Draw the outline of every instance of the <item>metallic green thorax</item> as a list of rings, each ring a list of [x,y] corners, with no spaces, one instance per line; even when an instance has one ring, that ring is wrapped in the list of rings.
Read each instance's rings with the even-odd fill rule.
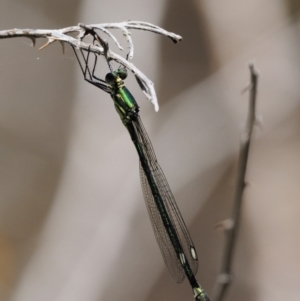
[[[111,96],[114,101],[115,107],[121,119],[125,125],[132,120],[132,117],[137,115],[138,111],[139,111],[139,107],[135,100],[133,96],[130,92],[125,86],[123,79],[125,79],[127,75],[123,69],[107,74],[106,78],[106,82],[112,86]]]

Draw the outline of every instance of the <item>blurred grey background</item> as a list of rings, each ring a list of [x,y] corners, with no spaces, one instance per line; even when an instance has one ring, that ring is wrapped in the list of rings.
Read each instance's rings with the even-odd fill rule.
[[[251,149],[247,178],[249,183],[244,200],[241,227],[234,260],[234,281],[225,300],[263,301],[298,300],[300,292],[299,270],[300,170],[300,86],[299,1],[186,0],[94,1],[1,0],[0,5],[0,30],[15,28],[62,28],[82,22],[87,24],[136,20],[148,21],[183,36],[183,41],[175,46],[169,39],[145,32],[132,31],[135,47],[134,62],[155,84],[161,109],[157,114],[131,78],[127,84],[141,106],[141,115],[161,164],[194,240],[200,258],[198,280],[210,294],[218,274],[224,243],[224,234],[214,229],[218,222],[229,217],[234,192],[239,143],[247,115],[248,95],[240,93],[249,82],[248,60],[254,59],[260,72],[257,110],[262,123],[262,131],[256,129]],[[28,38],[0,40],[0,299],[14,301],[82,301],[133,300],[137,301],[164,300],[192,300],[192,293],[187,281],[180,285],[174,283],[166,268],[155,240],[144,203],[139,178],[137,154],[114,108],[109,96],[84,81],[71,48],[67,46],[64,55],[60,44],[54,44],[41,51],[37,50],[45,41],[37,41],[37,47],[33,48]],[[104,77],[108,70],[104,66],[99,75]]]

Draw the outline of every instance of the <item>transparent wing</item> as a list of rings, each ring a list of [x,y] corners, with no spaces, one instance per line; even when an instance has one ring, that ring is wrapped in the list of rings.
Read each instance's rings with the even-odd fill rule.
[[[198,259],[194,245],[180,212],[170,188],[162,170],[157,161],[152,145],[145,129],[139,117],[133,123],[140,145],[143,149],[143,152],[149,164],[149,167],[153,178],[157,186],[171,221],[177,233],[180,243],[191,268],[194,274],[197,274],[198,264]],[[163,224],[160,214],[155,202],[144,170],[140,164],[140,169],[141,181],[146,204],[150,217],[157,241],[168,269],[176,282],[181,282],[184,278],[184,271],[174,249]]]
[[[175,281],[179,283],[182,282],[185,276],[184,271],[177,256],[163,223],[160,213],[155,202],[144,171],[140,163],[140,172],[141,182],[143,190],[145,200],[150,218],[153,228],[157,242],[159,246],[166,265],[170,273]]]

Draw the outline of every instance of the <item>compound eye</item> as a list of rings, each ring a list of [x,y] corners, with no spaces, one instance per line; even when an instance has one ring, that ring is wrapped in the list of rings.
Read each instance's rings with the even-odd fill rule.
[[[115,78],[116,78],[114,74],[110,73],[108,73],[105,78],[105,81],[109,84],[113,84],[115,82]]]
[[[122,68],[123,69],[119,69],[117,72],[120,78],[123,80],[127,78],[127,73],[126,69]]]

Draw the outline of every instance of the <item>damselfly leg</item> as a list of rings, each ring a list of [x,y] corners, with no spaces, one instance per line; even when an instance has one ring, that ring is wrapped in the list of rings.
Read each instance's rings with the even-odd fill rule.
[[[89,67],[90,55],[91,52],[90,47],[87,51],[87,55],[86,56],[81,48],[80,51],[84,62],[82,63],[77,53],[76,48],[72,47],[74,51],[76,57],[79,64],[85,80],[90,83],[96,86],[105,92],[110,94],[111,90],[111,87],[106,81],[99,78],[94,74],[96,69],[97,61],[97,56],[98,55],[94,54],[95,57],[92,72],[91,71]]]

